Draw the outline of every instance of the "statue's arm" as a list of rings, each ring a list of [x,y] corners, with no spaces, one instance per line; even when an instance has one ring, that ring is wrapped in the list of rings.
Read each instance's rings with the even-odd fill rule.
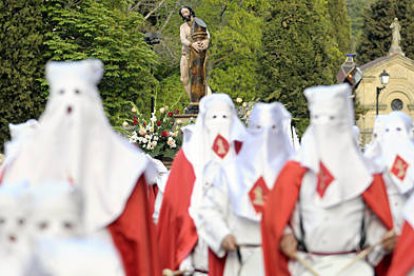
[[[180,28],[180,39],[182,44],[188,47],[190,47],[191,43],[192,42],[188,40],[186,36],[186,32],[184,27],[186,26],[182,25]]]

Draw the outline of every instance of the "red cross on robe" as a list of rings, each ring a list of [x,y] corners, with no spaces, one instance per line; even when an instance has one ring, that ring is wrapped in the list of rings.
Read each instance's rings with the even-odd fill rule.
[[[322,199],[327,189],[334,179],[334,178],[330,172],[322,162],[320,162],[320,168],[319,172],[317,176],[318,177],[317,188],[317,192]]]
[[[396,177],[402,181],[405,179],[409,165],[405,160],[398,155],[397,155],[394,161],[391,171],[392,174]]]
[[[262,213],[267,197],[267,196],[270,191],[266,184],[266,183],[262,176],[258,178],[258,179],[252,187],[249,192],[249,197],[252,205],[256,212],[257,213]]]
[[[226,156],[230,149],[230,145],[229,143],[222,135],[218,134],[213,143],[212,149],[217,155],[218,156],[223,159]]]

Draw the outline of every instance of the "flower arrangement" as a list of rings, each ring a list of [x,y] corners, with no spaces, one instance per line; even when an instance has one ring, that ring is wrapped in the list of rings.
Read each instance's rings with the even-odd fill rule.
[[[242,122],[246,125],[248,124],[248,120],[249,118],[254,105],[257,103],[258,99],[253,99],[250,101],[245,101],[241,98],[239,96],[235,101],[235,105],[237,112],[238,116]]]
[[[179,110],[169,110],[169,106],[165,106],[155,111],[148,117],[145,116],[139,112],[137,107],[131,102],[132,108],[131,110],[132,114],[122,125],[123,129],[127,131],[126,135],[130,142],[136,145],[152,157],[163,160],[168,159],[172,159],[181,147],[183,139],[181,129],[186,124],[195,123],[194,118],[184,123],[179,119],[175,119],[174,115],[179,114]],[[244,101],[240,98],[235,98],[235,104],[239,118],[246,124],[253,106],[256,102],[255,100],[249,101]]]
[[[131,111],[133,112],[132,126],[126,121],[124,122],[123,127],[130,130],[128,137],[130,142],[137,145],[145,152],[155,158],[162,159],[172,159],[175,155],[181,146],[182,138],[181,128],[183,124],[181,120],[175,120],[174,115],[179,113],[179,110],[170,111],[167,106],[161,108],[155,112],[152,113],[149,118],[145,118],[134,105]]]

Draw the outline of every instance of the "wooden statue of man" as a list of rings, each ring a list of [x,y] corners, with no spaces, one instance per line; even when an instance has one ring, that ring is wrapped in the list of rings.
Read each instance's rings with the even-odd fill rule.
[[[206,93],[207,88],[206,79],[206,72],[207,50],[209,46],[210,35],[207,30],[207,26],[204,21],[196,17],[194,12],[189,6],[184,6],[179,9],[179,14],[185,22],[180,27],[180,37],[182,45],[182,52],[180,64],[181,81],[184,86],[184,88],[192,103],[196,104]]]

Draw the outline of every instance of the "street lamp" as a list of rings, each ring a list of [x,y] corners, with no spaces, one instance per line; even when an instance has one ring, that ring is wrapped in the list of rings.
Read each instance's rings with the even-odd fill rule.
[[[346,58],[345,62],[341,65],[339,72],[338,72],[336,77],[338,83],[345,83],[343,82],[349,83],[352,87],[354,92],[354,90],[356,90],[363,77],[363,74],[361,70],[357,65],[354,60],[354,59],[356,55],[354,54],[346,54]]]
[[[380,79],[380,80],[382,87],[376,87],[376,114],[378,117],[379,97],[379,96],[381,92],[387,85],[389,81],[390,76],[384,69],[382,73],[379,75]]]

